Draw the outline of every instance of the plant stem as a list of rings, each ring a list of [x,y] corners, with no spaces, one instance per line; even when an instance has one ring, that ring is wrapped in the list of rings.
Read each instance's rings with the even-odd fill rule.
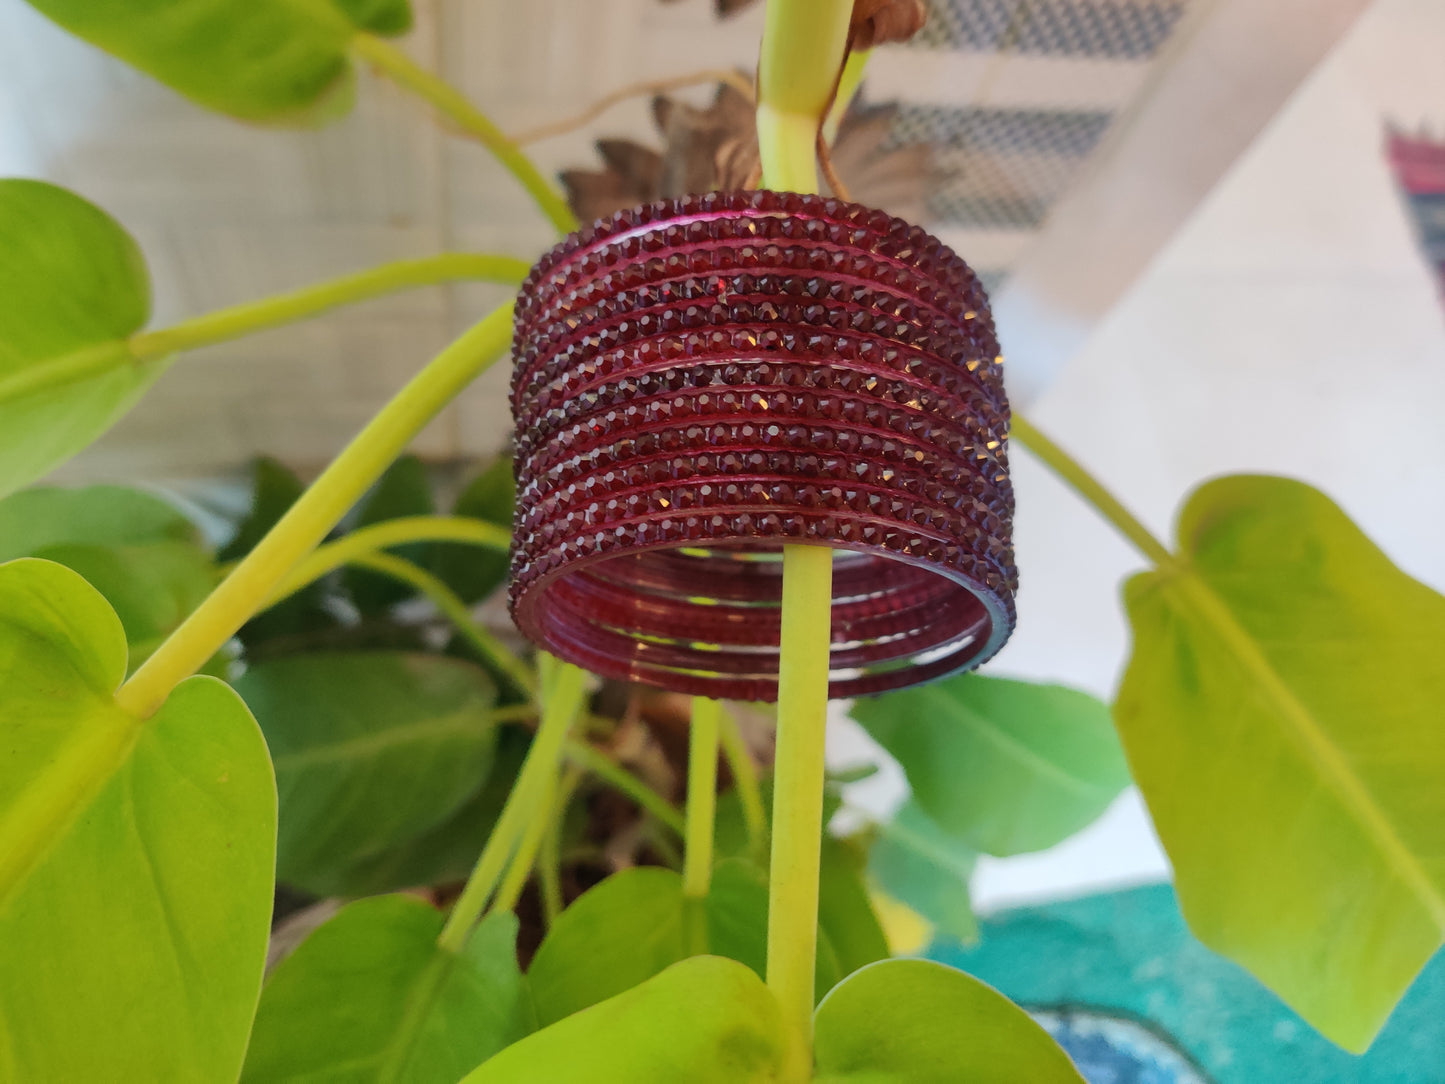
[[[836,139],[841,122],[859,88],[872,50],[857,50],[849,53],[839,81],[833,103],[823,126],[824,139],[831,145]]]
[[[813,1018],[822,819],[825,775],[824,752],[829,673],[832,554],[826,546],[784,546],[779,669],[778,729],[775,768],[767,950],[767,984],[777,998],[791,1040],[783,1080],[803,1082],[811,1078]],[[759,67],[758,131],[764,184],[771,188],[811,193],[818,187],[815,157],[818,134],[843,65],[853,0],[768,0]]]
[[[570,739],[566,746],[566,757],[576,765],[586,770],[628,797],[644,810],[682,837],[685,830],[684,819],[675,806],[636,776],[622,768],[588,742]]]
[[[571,664],[558,665],[554,680],[544,682],[545,698],[540,724],[515,783],[476,864],[439,937],[439,946],[456,954],[462,950],[473,927],[486,906],[530,818],[544,817],[543,805],[549,780],[555,779],[564,742],[582,708],[585,696],[585,673]]]
[[[803,1040],[810,1065],[825,768],[824,757],[829,672],[832,553],[827,547],[788,545],[784,550],[777,740],[775,761],[767,956],[767,983],[779,999],[786,1025]]]
[[[578,222],[562,196],[512,140],[453,86],[417,65],[396,46],[372,34],[360,33],[352,40],[352,49],[356,55],[370,62],[400,85],[422,97],[489,149],[503,166],[521,183],[560,233],[568,233],[578,228]]]
[[[535,865],[542,842],[552,821],[552,815],[560,788],[558,778],[553,774],[544,781],[543,793],[536,812],[526,825],[506,873],[498,887],[495,897],[486,909],[486,913],[511,911],[515,908]]]
[[[456,541],[503,552],[510,548],[511,538],[509,529],[482,520],[456,516],[409,516],[385,521],[361,528],[333,542],[319,546],[290,572],[267,599],[267,606],[272,606],[360,556],[368,555],[393,546],[420,541]]]
[[[718,755],[721,705],[717,700],[695,695],[692,700],[686,804],[686,821],[683,878],[683,892],[687,898],[701,899],[708,895],[713,861]]]
[[[569,805],[583,774],[578,766],[572,764],[563,775],[553,806],[546,834],[543,839],[537,862],[540,897],[545,928],[550,928],[564,907],[560,878],[561,850],[561,838]]]
[[[425,595],[479,654],[495,668],[503,673],[530,699],[537,695],[536,677],[531,668],[495,636],[476,622],[466,604],[439,578],[412,562],[390,554],[374,552],[353,557],[351,563],[406,583]]]
[[[199,669],[257,610],[286,575],[313,549],[414,437],[462,389],[493,361],[505,355],[510,344],[512,305],[510,301],[489,315],[441,352],[372,419],[252,551],[115,694],[118,705],[145,718],[160,707],[176,684]]]
[[[410,288],[466,278],[519,286],[530,269],[522,260],[500,255],[448,253],[396,262],[272,297],[231,307],[159,330],[137,333],[128,340],[101,343],[55,357],[0,380],[0,402],[70,384],[125,366],[167,363],[168,355],[209,345],[309,318],[334,308]]]
[[[1161,569],[1177,570],[1178,562],[1165,546],[1097,480],[1080,464],[1021,415],[1014,412],[1011,423],[1012,435],[1057,474],[1092,506],[1145,556]]]
[[[154,331],[139,332],[128,341],[134,358],[146,360],[226,341],[315,316],[334,308],[411,288],[464,279],[479,280],[520,287],[530,268],[523,260],[501,255],[445,253],[433,256],[399,261],[264,299],[230,307]]]
[[[766,812],[760,789],[757,769],[743,739],[738,723],[731,713],[724,708],[720,713],[720,743],[738,794],[751,853],[761,856],[767,844],[768,829]]]

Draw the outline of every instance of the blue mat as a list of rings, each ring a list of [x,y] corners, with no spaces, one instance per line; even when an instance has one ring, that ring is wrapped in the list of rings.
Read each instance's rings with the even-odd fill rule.
[[[1356,1057],[1329,1043],[1242,969],[1204,948],[1188,933],[1170,886],[1160,885],[1005,912],[983,921],[978,945],[934,944],[927,955],[980,977],[1032,1011],[1069,1051],[1091,1084],[1445,1084],[1445,953],[1436,954],[1365,1056]]]

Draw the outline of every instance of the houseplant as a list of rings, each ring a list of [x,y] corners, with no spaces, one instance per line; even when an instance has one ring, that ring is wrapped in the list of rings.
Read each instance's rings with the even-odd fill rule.
[[[520,660],[473,623],[455,570],[395,546],[448,543],[503,550],[508,532],[476,516],[385,515],[386,488],[371,491],[374,518],[322,545],[427,419],[510,344],[513,320],[507,305],[439,354],[273,524],[236,543],[234,568],[210,591],[211,562],[176,515],[132,493],[30,490],[9,499],[2,594],[6,760],[0,779],[0,937],[5,945],[0,1063],[14,1079],[275,1079],[314,1073],[384,1079],[805,1079],[1073,1079],[1067,1060],[1020,1010],[962,974],[920,962],[878,963],[876,928],[845,857],[823,870],[822,949],[814,963],[822,801],[821,720],[829,596],[816,559],[784,642],[782,697],[771,878],[746,856],[711,860],[714,745],[730,728],[714,707],[697,705],[680,876],[657,866],[618,873],[558,914],[524,977],[516,963],[512,906],[548,836],[570,730],[588,698],[584,673],[545,656]],[[1362,1049],[1441,936],[1439,668],[1445,601],[1395,569],[1323,495],[1288,480],[1238,476],[1208,483],[1187,500],[1174,552],[1155,539],[1063,451],[1017,416],[1012,435],[1055,468],[1140,550],[1150,565],[1125,591],[1137,643],[1112,716],[1175,867],[1184,911],[1205,942],[1245,964],[1336,1042]],[[466,276],[520,283],[530,261],[459,253],[392,266],[156,331],[146,331],[146,282],[136,247],[101,211],[54,187],[19,180],[0,187],[0,268],[7,305],[0,337],[0,484],[12,492],[89,443],[182,351],[392,289]],[[1095,704],[1055,689],[970,677],[863,702],[856,712],[908,770],[915,796],[890,838],[928,833],[990,854],[1040,848],[1087,822],[1124,782]],[[577,225],[548,182],[482,113],[383,40],[406,27],[404,4],[173,3],[142,18],[78,0],[43,2],[51,17],[207,105],[255,121],[335,107],[355,56],[376,65],[498,153],[562,232]],[[374,894],[342,909],[275,970],[258,1002],[276,863],[325,892],[419,882],[376,867],[476,800],[500,713],[537,723],[526,757],[464,890],[446,913],[412,895]],[[409,585],[456,622],[468,658],[438,652],[249,656],[234,690],[196,671],[232,672],[216,654],[268,604],[298,596],[346,563]],[[788,191],[811,188],[815,136],[835,87],[857,79],[845,62],[851,4],[773,1],[758,83],[763,182]],[[374,757],[385,786],[323,792],[306,740],[329,749],[377,703],[393,722],[422,701],[421,722],[454,721],[426,760]],[[1088,778],[1083,796],[993,785],[1020,766],[1001,759],[960,788],[956,769],[981,760],[949,715],[983,718]],[[739,814],[762,836],[744,758],[735,758]],[[386,812],[385,838],[357,839],[355,807]],[[394,788],[410,777],[434,793],[402,803]],[[386,597],[375,579],[352,584],[351,601]],[[833,992],[813,1017],[814,971]],[[278,856],[274,763],[283,785]],[[769,919],[777,927],[764,962],[758,948]],[[271,639],[253,621],[243,643]]]

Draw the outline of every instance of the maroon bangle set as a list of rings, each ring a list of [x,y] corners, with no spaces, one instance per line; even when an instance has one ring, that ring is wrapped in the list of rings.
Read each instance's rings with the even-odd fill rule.
[[[795,542],[834,546],[830,696],[842,697],[894,689],[977,665],[997,651],[1013,628],[1016,579],[1011,543],[1012,494],[1006,460],[1008,410],[987,298],[973,273],[950,249],[918,227],[870,209],[832,199],[775,192],[736,192],[666,201],[627,211],[569,237],[534,267],[516,308],[513,386],[518,494],[512,563],[511,610],[520,629],[543,648],[599,674],[687,692],[745,700],[776,700],[782,545]]]

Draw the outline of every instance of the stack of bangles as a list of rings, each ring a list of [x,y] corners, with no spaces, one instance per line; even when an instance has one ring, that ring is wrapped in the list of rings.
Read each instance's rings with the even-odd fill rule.
[[[698,694],[744,700],[776,700],[783,545],[812,544],[835,549],[831,606],[830,696],[843,697],[894,689],[977,666],[1000,649],[1014,625],[1013,496],[1007,468],[1008,406],[988,300],[976,276],[957,255],[926,231],[877,210],[818,196],[752,190],[690,197],[627,210],[571,236],[536,264],[516,309],[513,386],[518,493],[510,602],[519,629],[548,651],[604,676]]]

